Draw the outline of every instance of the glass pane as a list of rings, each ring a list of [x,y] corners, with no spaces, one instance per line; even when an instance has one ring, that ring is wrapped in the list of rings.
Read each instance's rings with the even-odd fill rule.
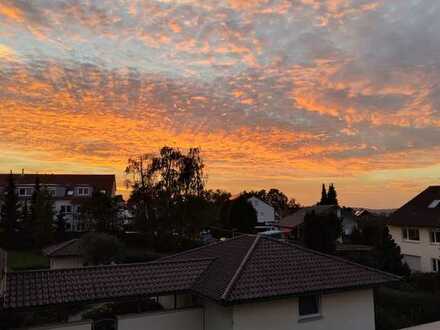
[[[299,300],[299,315],[301,316],[317,314],[319,313],[319,300],[318,296],[307,296],[305,297],[300,297]]]

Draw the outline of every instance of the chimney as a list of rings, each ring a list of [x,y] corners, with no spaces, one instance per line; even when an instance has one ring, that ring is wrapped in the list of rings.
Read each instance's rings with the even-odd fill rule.
[[[24,176],[24,168],[22,168],[22,176]]]

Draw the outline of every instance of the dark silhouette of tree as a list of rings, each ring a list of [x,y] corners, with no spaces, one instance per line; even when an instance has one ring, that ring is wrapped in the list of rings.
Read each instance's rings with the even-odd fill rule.
[[[341,220],[336,215],[331,213],[328,214],[318,215],[313,211],[306,214],[304,218],[303,228],[304,242],[305,246],[311,249],[330,254],[334,254],[336,249],[336,244],[337,240],[342,234],[342,227]]]
[[[257,216],[256,212],[254,208],[248,200],[248,196],[243,195],[230,202],[229,207],[229,217],[227,227],[233,230],[237,231],[241,233],[255,233],[255,227],[257,224]]]
[[[91,197],[87,199],[81,204],[80,211],[81,222],[82,221],[87,229],[93,231],[103,233],[116,234],[122,230],[121,225],[120,212],[121,206],[117,197],[113,197],[106,193],[102,192],[95,188]]]
[[[126,170],[127,178],[127,184],[132,190],[129,201],[130,208],[135,215],[138,230],[148,233],[152,239],[156,231],[174,232],[183,235],[193,236],[200,226],[200,218],[195,214],[193,209],[196,203],[200,210],[205,208],[201,203],[205,198],[205,190],[206,178],[204,172],[204,164],[198,148],[191,148],[186,154],[177,148],[163,147],[157,155],[143,155],[129,159]]]
[[[329,187],[327,195],[327,205],[338,205],[337,194],[334,186],[333,183],[329,185]]]
[[[31,231],[33,245],[40,248],[52,242],[53,239],[54,227],[53,223],[54,219],[54,204],[52,196],[48,190],[44,188],[41,188],[39,178],[37,177],[34,191],[32,196],[31,211],[31,223],[32,233]]]
[[[55,225],[56,228],[55,231],[56,240],[60,242],[64,241],[67,239],[66,230],[66,224],[65,213],[61,211],[59,211],[56,216]]]
[[[17,194],[16,193],[16,187],[14,177],[11,171],[8,179],[8,183],[6,187],[5,194],[3,197],[3,201],[1,209],[1,217],[5,236],[3,240],[8,246],[16,240],[16,236],[18,228],[19,210],[20,207]]]
[[[325,184],[322,184],[321,200],[320,201],[318,204],[321,205],[328,205],[327,202],[327,193],[326,189]]]
[[[85,260],[86,264],[91,265],[108,264],[113,262],[117,262],[121,259],[123,252],[123,246],[121,242],[115,237],[111,235],[103,233],[88,233],[81,238],[80,243],[81,248],[83,256]]]

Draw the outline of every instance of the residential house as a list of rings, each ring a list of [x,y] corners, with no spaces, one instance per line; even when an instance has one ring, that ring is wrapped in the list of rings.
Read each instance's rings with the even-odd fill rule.
[[[53,245],[43,249],[43,254],[49,258],[50,265],[50,269],[59,269],[72,268],[83,267],[85,263],[81,247],[81,241],[78,239],[74,239],[54,245]]]
[[[316,206],[304,207],[297,210],[293,213],[284,217],[280,220],[279,225],[280,229],[284,232],[284,235],[294,239],[295,240],[302,240],[302,227],[306,214],[314,212],[317,215],[322,215],[335,214],[339,218],[341,218],[341,209],[336,205],[314,205]]]
[[[412,271],[423,272],[440,272],[440,186],[430,186],[393,213],[388,223],[389,230],[395,242],[399,245],[405,260]]]
[[[259,235],[244,235],[215,243],[147,263],[89,267],[72,269],[45,270],[7,273],[5,290],[0,300],[0,309],[7,311],[42,308],[46,306],[61,305],[65,307],[79,304],[152,299],[161,305],[162,310],[148,312],[114,316],[114,330],[164,330],[168,329],[191,330],[289,330],[293,329],[304,330],[373,330],[375,326],[373,289],[388,282],[399,280],[395,276],[338,258],[306,249],[300,246]],[[54,325],[52,329],[90,330],[93,325],[91,321]]]
[[[115,175],[77,174],[23,174],[14,175],[18,198],[23,203],[30,200],[34,191],[36,182],[38,177],[41,187],[46,188],[52,195],[54,199],[55,213],[63,213],[66,221],[66,229],[69,231],[82,231],[86,229],[80,220],[80,205],[85,199],[90,198],[95,190],[101,191],[113,196],[115,195],[116,187]],[[0,193],[3,194],[7,187],[10,174],[0,174]]]

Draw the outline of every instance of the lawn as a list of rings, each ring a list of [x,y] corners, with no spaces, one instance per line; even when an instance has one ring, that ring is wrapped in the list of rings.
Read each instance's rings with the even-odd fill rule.
[[[26,270],[37,269],[49,268],[49,259],[45,256],[44,256],[38,251],[27,250],[23,251],[19,251],[9,250],[8,253],[8,269],[12,271]]]

